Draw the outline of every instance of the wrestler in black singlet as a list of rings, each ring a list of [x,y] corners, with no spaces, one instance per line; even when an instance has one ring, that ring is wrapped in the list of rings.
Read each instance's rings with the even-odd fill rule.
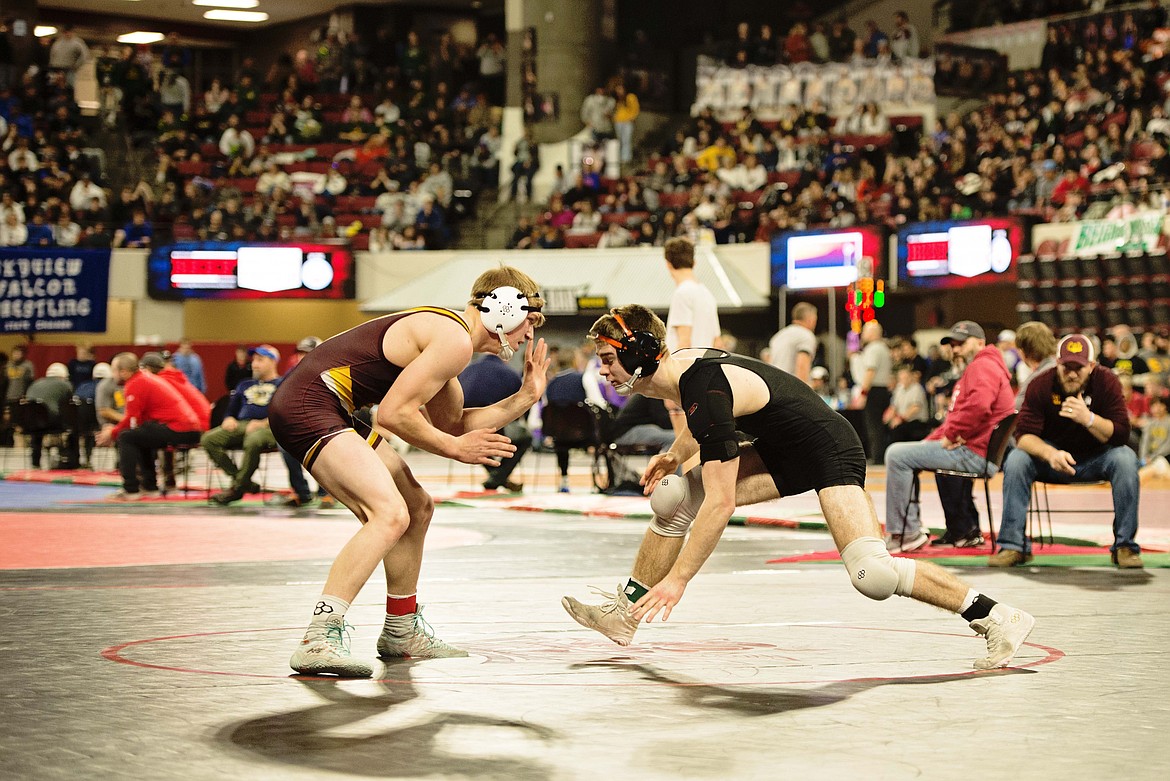
[[[728,461],[738,456],[740,439],[737,430],[754,439],[754,445],[782,496],[841,485],[864,486],[866,462],[861,441],[851,425],[840,415],[828,407],[814,391],[794,376],[761,361],[708,349],[680,376],[680,398],[689,429],[700,446],[700,461]],[[769,388],[770,401],[759,411],[736,418],[733,414],[732,390],[723,370],[724,365],[740,367],[761,377]]]

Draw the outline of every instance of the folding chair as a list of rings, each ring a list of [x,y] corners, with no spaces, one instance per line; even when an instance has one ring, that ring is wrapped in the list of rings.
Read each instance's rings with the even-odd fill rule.
[[[1028,527],[1030,536],[1044,544],[1043,527],[1046,520],[1048,528],[1048,543],[1054,543],[1054,536],[1052,518],[1052,514],[1068,513],[1087,514],[1113,514],[1115,511],[1112,505],[1106,509],[1051,509],[1047,487],[1050,483],[1042,480],[1037,479],[1032,486],[1032,495],[1028,510]],[[1055,485],[1090,486],[1109,485],[1108,481],[1100,480],[1082,482],[1066,483],[1051,483]],[[1040,531],[1040,537],[1036,536],[1036,531]]]
[[[1000,470],[1010,441],[1015,429],[1018,413],[1012,412],[996,424],[992,431],[989,441],[987,455],[980,471],[966,471],[942,469],[929,470],[936,474],[971,479],[983,479],[989,532],[993,550],[996,544],[995,525],[991,504],[989,482],[992,476]],[[907,509],[907,513],[911,504],[919,504],[919,482],[915,479]],[[991,471],[994,465],[996,471]]]
[[[558,455],[558,465],[563,460],[567,463],[568,453],[574,449],[588,450],[600,448],[602,444],[599,422],[600,410],[586,402],[559,403],[551,402],[542,409],[542,436],[552,440],[554,450]]]

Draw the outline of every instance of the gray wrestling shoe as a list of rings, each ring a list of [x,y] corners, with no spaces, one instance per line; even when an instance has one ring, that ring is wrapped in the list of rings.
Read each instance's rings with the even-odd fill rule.
[[[1023,611],[1001,604],[996,604],[987,617],[970,622],[970,626],[976,633],[984,636],[987,642],[988,656],[974,661],[974,668],[984,670],[1007,666],[1034,628],[1035,622],[1034,617]]]
[[[290,661],[290,666],[297,672],[308,675],[329,674],[345,677],[367,678],[372,675],[373,669],[371,665],[365,662],[351,657],[349,650],[349,633],[352,627],[345,622],[342,616],[331,617],[324,625],[311,625]]]
[[[468,652],[450,645],[434,636],[433,630],[421,616],[422,606],[418,606],[413,614],[401,617],[408,623],[410,633],[403,637],[392,634],[384,628],[377,642],[377,651],[380,658],[385,659],[403,658],[424,659],[468,657]]]
[[[620,646],[629,646],[640,622],[631,615],[632,604],[624,592],[623,586],[619,584],[614,594],[592,587],[593,592],[607,600],[600,605],[588,605],[568,596],[562,598],[561,604],[573,619],[583,626],[601,633]]]

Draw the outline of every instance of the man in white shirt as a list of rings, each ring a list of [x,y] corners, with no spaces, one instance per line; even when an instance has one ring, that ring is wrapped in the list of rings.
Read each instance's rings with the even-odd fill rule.
[[[811,386],[811,369],[817,346],[815,331],[818,315],[815,305],[807,302],[800,302],[792,308],[790,324],[778,331],[771,339],[769,345],[772,365],[794,376]]]
[[[255,142],[249,131],[240,129],[240,119],[238,115],[234,114],[228,118],[228,125],[221,136],[218,147],[224,156],[230,158],[240,157],[246,160],[251,158],[255,151]]]
[[[107,201],[105,190],[92,181],[89,173],[83,171],[80,178],[71,189],[69,199],[70,205],[74,211],[83,211],[91,207],[91,199],[97,198],[101,207],[105,208]]]
[[[676,290],[672,295],[667,318],[666,344],[669,352],[692,347],[714,347],[721,332],[715,298],[709,290],[694,278],[694,244],[686,238],[676,237],[667,241],[664,247],[664,254],[669,272],[676,285]],[[668,400],[667,405],[676,434],[687,427],[681,409]]]

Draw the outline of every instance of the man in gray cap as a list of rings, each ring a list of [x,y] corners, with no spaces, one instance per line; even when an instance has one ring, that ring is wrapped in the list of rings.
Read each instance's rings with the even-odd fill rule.
[[[929,535],[921,524],[918,505],[911,502],[912,491],[920,470],[945,469],[959,471],[982,472],[985,463],[991,432],[997,422],[1014,411],[1010,377],[1000,351],[994,345],[988,346],[983,328],[973,321],[959,321],[940,342],[952,345],[956,360],[962,360],[966,366],[953,392],[951,406],[943,423],[922,442],[904,442],[891,445],[886,454],[886,517],[887,549],[893,552],[907,552],[919,549],[928,543]],[[979,535],[977,524],[963,539]]]
[[[1017,448],[1004,460],[1004,511],[998,539],[1001,550],[989,559],[990,566],[1011,567],[1031,561],[1030,541],[1025,534],[1028,507],[1034,482],[1072,483],[1102,480],[1111,483],[1115,516],[1113,528],[1115,540],[1111,548],[1113,562],[1120,568],[1142,568],[1140,549],[1136,542],[1140,488],[1137,455],[1126,446],[1129,436],[1129,418],[1118,377],[1097,363],[1094,346],[1087,336],[1075,334],[1064,337],[1057,346],[1057,366],[1038,375],[1029,384],[1016,426]]]

